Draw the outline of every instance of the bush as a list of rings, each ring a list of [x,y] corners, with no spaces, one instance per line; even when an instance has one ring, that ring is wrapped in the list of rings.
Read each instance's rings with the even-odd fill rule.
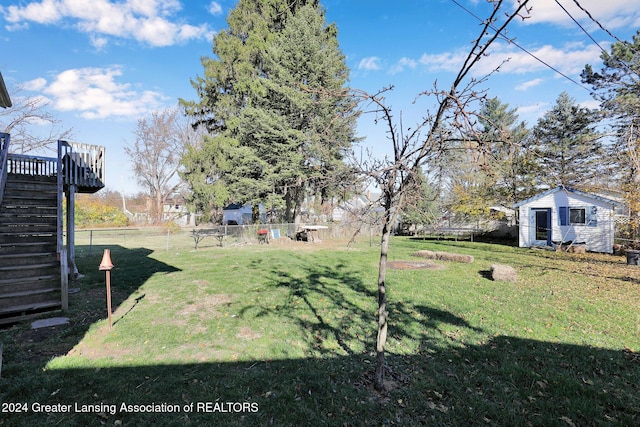
[[[128,225],[129,221],[126,215],[117,208],[113,206],[106,205],[97,200],[87,199],[77,199],[75,206],[75,225],[79,228],[87,228],[124,227]]]

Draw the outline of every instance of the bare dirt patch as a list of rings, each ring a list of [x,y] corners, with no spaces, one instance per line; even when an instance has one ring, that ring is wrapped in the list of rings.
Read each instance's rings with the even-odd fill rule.
[[[258,333],[252,330],[251,328],[247,327],[242,327],[236,337],[249,340],[256,339],[261,337],[261,334]]]
[[[218,308],[223,305],[229,305],[232,301],[232,296],[225,294],[216,294],[212,295],[208,295],[199,298],[197,302],[187,305],[178,313],[181,318],[188,318],[192,315],[196,315],[204,319],[212,317],[218,314]]]
[[[406,261],[389,261],[386,266],[391,269],[405,270],[416,269],[441,270],[446,268],[445,265],[426,262]]]

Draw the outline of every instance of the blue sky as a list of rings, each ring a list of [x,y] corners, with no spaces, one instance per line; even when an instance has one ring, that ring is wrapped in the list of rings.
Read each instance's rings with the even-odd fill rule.
[[[196,99],[190,79],[202,74],[201,56],[211,56],[212,35],[226,27],[226,16],[237,1],[156,0],[0,0],[0,70],[8,87],[23,86],[20,96],[42,97],[64,128],[73,128],[73,141],[107,146],[107,186],[130,194],[138,190],[122,146],[133,141],[137,120],[156,110],[176,106],[178,98]],[[397,115],[402,111],[405,125],[425,113],[429,102],[411,103],[418,93],[432,88],[435,81],[443,88],[448,87],[480,28],[480,22],[457,4],[480,17],[488,16],[490,5],[484,0],[323,0],[328,22],[335,22],[338,28],[340,45],[351,71],[351,86],[371,93],[392,84],[395,88],[387,97]],[[599,65],[600,47],[607,49],[615,40],[577,7],[576,2],[590,12],[592,17],[619,39],[628,40],[640,27],[640,11],[635,0],[530,0],[531,16],[525,20],[512,23],[508,34],[518,45],[578,83],[585,63]],[[501,40],[477,68],[476,77],[480,77],[505,60],[509,60],[484,86],[491,97],[496,96],[518,110],[521,119],[532,125],[551,106],[562,91],[566,91],[578,102],[586,106],[596,106],[586,89],[557,73],[514,45]],[[385,146],[384,129],[373,127],[371,117],[363,116],[358,132],[367,139],[364,143],[381,152]],[[598,44],[593,42],[569,16],[573,16]],[[43,131],[34,123],[34,132]]]

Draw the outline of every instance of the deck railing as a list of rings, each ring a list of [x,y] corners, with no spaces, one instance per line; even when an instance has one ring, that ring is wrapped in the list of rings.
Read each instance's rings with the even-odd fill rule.
[[[2,202],[7,175],[7,172],[6,168],[8,156],[8,151],[10,140],[10,135],[6,133],[0,133],[0,203]]]
[[[65,191],[68,197],[67,203],[71,205],[70,209],[73,210],[73,197],[76,192],[93,193],[104,187],[105,173],[105,149],[101,146],[87,144],[71,143],[64,141],[58,141],[58,157],[47,157],[8,153],[9,134],[0,133],[0,140],[2,144],[0,148],[0,200],[1,203],[7,174],[54,177],[57,179],[57,233],[58,251],[59,255],[65,249],[63,241],[63,213],[62,204]],[[73,228],[73,213],[67,213],[67,228]],[[73,245],[69,249],[69,258],[73,259]]]
[[[57,160],[54,158],[17,154],[9,154],[6,165],[7,173],[22,175],[37,176],[47,176],[52,177],[56,175],[57,171]]]
[[[58,150],[58,156],[62,163],[62,168],[64,176],[63,180],[65,185],[73,185],[77,187],[95,188],[96,190],[104,186],[105,178],[105,148],[101,146],[88,144],[72,143],[65,141],[59,141]]]

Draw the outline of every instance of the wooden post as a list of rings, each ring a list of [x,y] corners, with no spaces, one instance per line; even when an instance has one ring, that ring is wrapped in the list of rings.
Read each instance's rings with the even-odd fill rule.
[[[75,198],[76,186],[73,184],[69,184],[69,188],[67,194],[67,250],[69,273],[74,276],[76,275],[78,271],[75,262]]]
[[[106,291],[107,307],[108,315],[109,329],[113,328],[112,327],[112,318],[111,297],[110,270],[114,267],[111,260],[110,253],[110,249],[105,249],[101,263],[99,267],[100,271],[106,271]]]
[[[61,303],[63,312],[68,310],[68,289],[69,273],[68,264],[67,253],[66,249],[62,249],[60,253],[60,259],[61,291]]]
[[[113,328],[112,327],[112,316],[111,295],[111,289],[110,278],[111,280],[110,270],[106,270],[106,293],[107,303],[108,317],[109,329]]]

